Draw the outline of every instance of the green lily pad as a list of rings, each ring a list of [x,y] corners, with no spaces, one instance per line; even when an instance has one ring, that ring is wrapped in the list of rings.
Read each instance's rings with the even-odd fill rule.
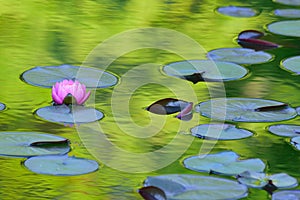
[[[300,198],[300,190],[285,190],[283,191],[279,191],[275,193],[273,193],[272,198],[272,200],[299,200]]]
[[[296,125],[282,124],[275,124],[277,125],[272,125],[268,127],[268,131],[276,135],[280,136],[289,137],[293,137],[300,136],[300,125]]]
[[[288,5],[294,6],[292,5],[296,6],[300,6],[300,0],[273,0],[274,2],[283,4]]]
[[[254,9],[246,7],[232,6],[226,6],[224,7],[220,7],[216,10],[220,13],[228,16],[237,17],[251,17],[255,16],[259,14],[259,12]]]
[[[210,199],[214,200],[219,199],[238,199],[248,196],[247,187],[235,181],[220,178],[205,176],[194,175],[180,174],[171,174],[169,175],[153,176],[147,177],[144,183],[145,186],[154,186],[159,188],[163,190],[166,195],[168,200],[181,200],[204,199]]]
[[[300,18],[300,9],[277,9],[275,10],[274,11],[274,15],[282,17],[291,18]]]
[[[286,59],[281,62],[281,66],[285,69],[299,75],[300,73],[300,56],[293,56],[295,57],[291,57]]]
[[[59,66],[50,66],[40,67],[40,66],[30,69],[26,71],[21,75],[21,79],[27,83],[36,86],[50,88],[57,82],[62,81],[66,79],[73,80],[77,80],[81,83],[83,83],[86,87],[91,88],[104,88],[109,87],[115,85],[118,81],[117,77],[107,72],[93,68],[81,67],[77,66],[65,65]],[[76,76],[80,69],[80,77]]]
[[[291,138],[291,144],[298,150],[300,150],[300,136],[295,137]]]
[[[256,51],[252,49],[244,48],[220,48],[218,49],[212,50],[207,53],[207,57],[210,59],[214,60],[231,62],[239,64],[256,64],[265,63],[270,61],[274,58],[271,54],[261,51]]]
[[[219,120],[223,120],[235,122],[270,122],[286,120],[293,118],[297,115],[296,110],[288,105],[281,102],[270,100],[250,98],[217,98],[203,102],[199,104],[195,107],[196,112],[200,112],[203,116],[214,119]]]
[[[205,172],[235,176],[242,173],[242,172],[249,171],[262,172],[265,168],[265,164],[259,159],[238,160],[239,156],[234,152],[230,151],[227,151],[214,154],[202,155],[192,156],[185,159],[183,163],[185,167],[194,171]]]
[[[190,60],[188,61],[182,61],[171,63],[163,67],[163,71],[168,75],[177,77],[191,81],[194,83],[201,81],[226,81],[235,80],[239,79],[243,77],[247,74],[247,69],[237,64],[232,63],[228,62],[217,61],[205,60]]]
[[[36,112],[37,116],[38,116],[48,121],[66,124],[76,124],[93,122],[99,120],[103,118],[103,113],[93,108],[75,105],[71,106],[67,106],[63,104],[64,105],[46,106],[48,107],[39,108]]]
[[[254,134],[253,133],[247,130],[238,128],[234,125],[228,124],[203,124],[192,128],[191,131],[192,135],[196,137],[204,139],[219,140],[232,140],[245,138],[250,137]]]
[[[287,21],[282,21],[274,22],[268,25],[267,24],[267,29],[271,32],[275,34],[287,36],[300,37],[300,20],[285,20]]]
[[[298,184],[298,180],[293,177],[289,176],[288,174],[282,173],[271,175],[267,175],[264,173],[260,173],[247,171],[240,174],[239,173],[238,180],[239,182],[253,188],[262,188],[267,185],[271,182],[274,185],[279,189],[290,188],[296,187]]]
[[[69,146],[66,138],[61,137],[53,135],[36,132],[0,132],[0,155],[9,156],[21,157],[25,157],[41,155],[46,155],[65,154],[70,151],[70,146]],[[47,145],[35,145],[39,143],[47,143]]]
[[[71,176],[85,174],[93,172],[97,170],[98,170],[99,166],[97,162],[93,160],[84,159],[82,158],[70,157],[66,155],[62,155],[64,156],[40,156],[32,157],[28,159],[24,162],[24,166],[30,170],[36,173],[40,174],[44,174],[60,176]]]
[[[1,103],[0,104],[0,111],[4,110],[6,108],[5,104]]]

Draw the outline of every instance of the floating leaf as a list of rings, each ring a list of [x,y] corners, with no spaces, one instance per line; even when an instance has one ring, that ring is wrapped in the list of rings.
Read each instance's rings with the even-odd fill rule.
[[[192,135],[203,139],[222,140],[231,140],[240,139],[252,136],[254,134],[253,133],[247,130],[238,128],[234,125],[228,124],[203,124],[192,128],[191,131]]]
[[[219,7],[217,10],[219,13],[230,16],[235,17],[252,17],[258,15],[258,11],[254,10],[255,9],[245,7],[231,6],[226,6],[224,7]]]
[[[190,60],[188,61],[182,61],[171,63],[163,67],[163,71],[168,75],[188,80],[194,83],[205,80],[206,81],[226,81],[235,80],[239,79],[243,77],[247,74],[247,69],[239,65],[233,63],[227,62],[216,61],[206,60]]]
[[[1,103],[0,104],[0,111],[4,110],[6,108],[5,104]]]
[[[218,99],[213,99],[199,104],[195,107],[196,111],[201,113],[203,116],[214,119],[218,120],[222,120],[238,122],[269,122],[287,120],[295,117],[297,114],[295,109],[289,106],[278,110],[262,111],[257,111],[257,109],[270,106],[280,106],[284,104],[281,102],[270,100],[250,98],[216,98]],[[224,115],[221,114],[224,113]]]
[[[40,156],[32,157],[28,159],[24,162],[25,167],[34,172],[40,174],[44,174],[62,176],[71,176],[85,174],[93,172],[97,170],[99,166],[97,162],[93,160],[83,159],[84,158],[69,157],[66,155],[62,156]]]
[[[61,154],[65,154],[71,150],[69,146],[66,138],[60,137],[54,135],[46,134],[35,132],[0,132],[0,155],[11,156],[24,157],[40,155],[48,155]],[[46,143],[49,145],[35,145],[39,143]],[[57,143],[64,143],[60,145]]]
[[[82,106],[75,105],[71,106],[67,106],[63,104],[64,105],[49,106],[41,108],[39,108],[36,112],[37,115],[42,118],[48,121],[61,123],[68,124],[76,124],[93,122],[99,120],[103,118],[103,113],[93,108],[90,108]]]
[[[293,137],[291,140],[291,144],[298,150],[300,150],[300,136],[296,136],[298,137]]]
[[[268,131],[279,136],[289,137],[293,137],[300,136],[300,125],[296,125],[280,124],[275,124],[277,125],[272,125],[268,127]]]
[[[281,66],[285,69],[289,71],[293,72],[299,75],[300,73],[300,56],[293,56],[295,57],[291,57],[286,59],[281,62]]]
[[[273,194],[272,196],[272,200],[299,200],[300,198],[300,190],[283,190],[285,191],[280,191]]]
[[[262,172],[265,168],[265,164],[259,159],[238,160],[239,156],[234,152],[230,151],[226,151],[224,152],[219,152],[221,153],[202,155],[192,156],[185,159],[183,163],[186,168],[196,171],[202,172],[206,172],[219,174],[230,175],[232,176],[237,175],[243,172],[248,171]]]
[[[179,112],[185,108],[189,103],[188,102],[172,98],[166,98],[157,101],[153,103],[148,107],[146,109],[150,112],[157,114],[164,115],[172,114],[178,112]]]
[[[258,39],[254,39],[251,38],[247,39],[238,39],[238,44],[245,48],[254,49],[256,51],[265,50],[269,49],[278,48],[279,46],[280,45],[267,41]]]
[[[262,51],[258,51],[258,52],[252,49],[242,48],[219,48],[221,49],[216,49],[208,52],[207,57],[214,60],[225,61],[232,62],[240,64],[256,64],[268,62],[272,60],[273,56],[270,54]]]
[[[283,4],[288,5],[294,6],[292,5],[296,6],[300,6],[300,0],[273,0],[274,2]]]
[[[157,187],[153,186],[148,186],[146,187],[140,188],[138,191],[142,197],[146,200],[167,200],[167,198],[164,192],[164,191]]]
[[[256,30],[246,30],[241,32],[240,32],[238,36],[238,39],[251,39],[249,38],[256,39],[260,38],[265,35],[264,34],[264,33],[261,32]]]
[[[293,18],[300,18],[300,9],[277,9],[275,10],[274,11],[274,15],[282,17]]]
[[[154,186],[160,188],[166,193],[167,199],[174,200],[203,199],[207,200],[212,199],[237,199],[245,197],[248,195],[247,191],[247,187],[234,181],[220,178],[205,176],[194,175],[180,174],[170,174],[172,175],[151,176],[146,179],[144,183],[145,186]]]
[[[300,37],[300,20],[285,20],[287,21],[282,21],[274,22],[268,25],[267,26],[268,30],[273,33],[276,34],[287,36]]]
[[[54,66],[37,67],[30,69],[26,71],[21,75],[21,79],[27,83],[36,86],[51,88],[56,82],[62,81],[66,79],[73,80],[77,80],[82,83],[87,87],[92,88],[103,88],[112,86],[116,84],[118,80],[115,76],[107,72],[93,68],[81,67],[77,66],[66,65]],[[77,76],[80,71],[80,77]]]

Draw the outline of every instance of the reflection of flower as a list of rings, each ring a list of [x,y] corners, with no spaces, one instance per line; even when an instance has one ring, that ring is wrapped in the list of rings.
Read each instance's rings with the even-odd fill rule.
[[[80,105],[84,103],[88,98],[89,97],[91,92],[90,91],[86,93],[86,86],[76,80],[75,81],[71,80],[63,80],[62,82],[58,82],[53,85],[52,90],[52,95],[53,101],[57,104],[61,105],[62,104],[70,104],[72,103],[72,99],[74,99],[76,104]]]

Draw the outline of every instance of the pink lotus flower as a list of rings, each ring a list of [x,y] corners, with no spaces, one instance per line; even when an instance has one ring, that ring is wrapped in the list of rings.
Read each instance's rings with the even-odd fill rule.
[[[63,104],[71,104],[73,100],[76,104],[81,105],[87,100],[90,95],[90,91],[86,93],[86,85],[82,84],[76,80],[75,81],[71,80],[63,80],[62,82],[58,82],[53,85],[52,90],[52,98],[55,103],[60,105]]]

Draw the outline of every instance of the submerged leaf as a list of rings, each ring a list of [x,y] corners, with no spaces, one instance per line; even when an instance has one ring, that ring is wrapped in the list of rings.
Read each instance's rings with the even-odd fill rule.
[[[248,196],[247,187],[235,181],[219,178],[207,176],[192,175],[184,174],[169,174],[171,175],[152,176],[148,177],[144,182],[144,186],[153,186],[157,187],[161,189],[166,193],[167,199],[174,200],[195,200],[201,199],[205,200],[228,199],[239,199]]]
[[[153,186],[146,186],[148,187],[143,187],[138,190],[139,194],[146,200],[167,200],[166,196],[163,190],[157,187]]]
[[[188,102],[172,98],[166,98],[157,101],[153,103],[148,107],[146,109],[150,112],[157,114],[164,115],[172,114],[178,112],[179,112],[185,108],[186,108],[189,103]]]
[[[223,7],[219,7],[217,10],[219,13],[230,16],[235,17],[252,17],[258,15],[258,11],[255,10],[251,8],[235,6],[227,6]]]
[[[238,39],[238,44],[245,48],[254,49],[256,51],[271,49],[278,48],[279,46],[280,45],[267,41],[258,39],[254,39],[250,38],[248,39]]]

